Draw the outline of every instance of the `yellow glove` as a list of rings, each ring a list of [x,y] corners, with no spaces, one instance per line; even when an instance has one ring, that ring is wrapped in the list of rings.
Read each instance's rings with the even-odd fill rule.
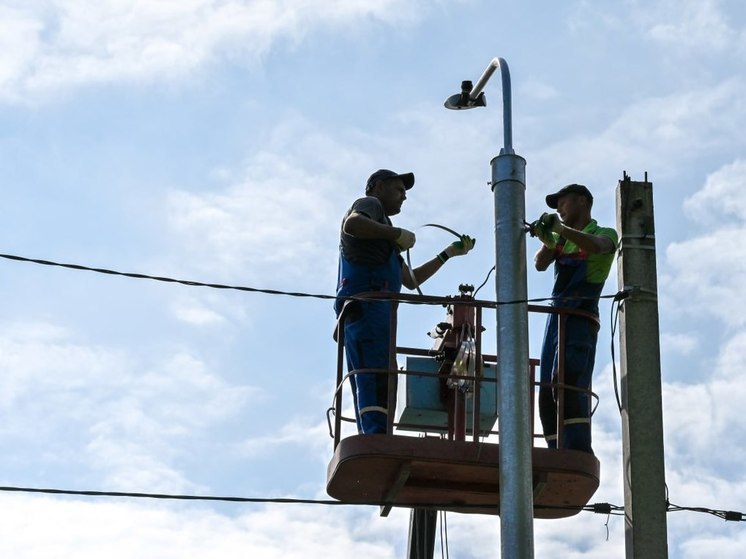
[[[394,241],[400,251],[404,251],[409,249],[414,245],[416,241],[416,237],[414,233],[410,231],[400,227],[400,233],[396,240]]]

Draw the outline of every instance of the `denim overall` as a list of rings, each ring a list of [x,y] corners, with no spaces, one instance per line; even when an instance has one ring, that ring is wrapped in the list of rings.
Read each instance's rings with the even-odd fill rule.
[[[349,301],[345,311],[344,338],[348,372],[352,373],[360,369],[375,369],[388,370],[392,368],[389,359],[389,346],[392,312],[396,312],[396,301]],[[392,250],[388,260],[383,264],[375,266],[352,263],[340,253],[337,293],[338,298],[335,303],[335,312],[339,315],[345,302],[344,297],[371,291],[399,293],[401,289],[401,258],[396,250]],[[388,375],[383,373],[362,373],[350,375],[358,431],[363,434],[386,433],[388,408]]]

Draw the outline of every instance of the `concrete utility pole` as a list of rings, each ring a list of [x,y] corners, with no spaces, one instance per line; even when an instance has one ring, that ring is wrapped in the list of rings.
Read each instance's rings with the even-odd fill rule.
[[[661,382],[655,239],[652,184],[647,181],[647,172],[644,182],[631,181],[626,172],[617,187],[617,224],[621,234],[618,267],[619,290],[630,293],[622,304],[620,322],[621,375],[626,559],[664,559],[668,558]]]

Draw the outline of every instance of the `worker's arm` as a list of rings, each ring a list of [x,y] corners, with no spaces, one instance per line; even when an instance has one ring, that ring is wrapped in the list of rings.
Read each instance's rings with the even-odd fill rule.
[[[539,271],[545,271],[556,257],[555,250],[556,239],[552,236],[552,233],[564,238],[578,246],[583,251],[594,254],[614,252],[616,244],[608,236],[590,234],[564,225],[557,214],[544,213],[539,219],[531,225],[533,233],[541,239],[543,244],[534,257],[535,268]]]
[[[468,253],[474,246],[476,240],[466,235],[462,235],[459,241],[453,242],[438,255],[411,271],[406,262],[402,262],[402,284],[409,289],[414,289],[431,277],[443,266],[446,261],[455,256],[462,256]],[[414,279],[411,275],[414,274]]]
[[[345,220],[343,226],[344,233],[360,239],[378,239],[392,241],[398,246],[400,250],[406,250],[410,248],[415,244],[416,240],[415,234],[409,230],[378,222],[359,212],[352,212]]]
[[[378,222],[359,212],[352,212],[345,220],[343,226],[344,233],[360,239],[378,239],[394,241],[400,234],[400,228]]]
[[[534,257],[534,264],[537,271],[545,271],[554,260],[555,258],[555,250],[546,246],[545,244],[542,244],[540,248],[537,252]]]
[[[444,262],[437,256],[412,270],[416,279],[413,279],[409,267],[406,262],[402,262],[402,284],[409,289],[414,289],[431,277],[443,266]]]
[[[596,254],[602,254],[612,252],[616,249],[614,243],[609,237],[602,235],[596,235],[583,232],[561,224],[559,228],[558,234],[577,245],[580,249],[586,252]]]

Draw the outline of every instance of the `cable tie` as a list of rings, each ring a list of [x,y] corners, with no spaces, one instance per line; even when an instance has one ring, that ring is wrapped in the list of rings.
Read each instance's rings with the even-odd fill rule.
[[[744,514],[740,512],[734,511],[725,511],[724,518],[727,521],[744,521]]]

